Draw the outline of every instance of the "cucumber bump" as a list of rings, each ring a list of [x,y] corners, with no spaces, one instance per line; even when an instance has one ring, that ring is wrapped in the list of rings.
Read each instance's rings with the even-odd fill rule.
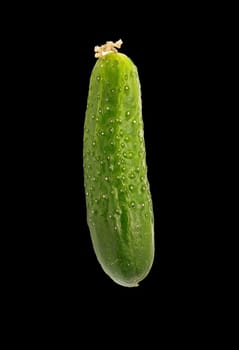
[[[137,67],[128,56],[117,51],[123,42],[120,40],[115,43],[108,41],[105,45],[95,47],[95,56],[97,60],[91,72],[84,127],[83,154],[84,182],[86,201],[87,221],[94,250],[99,263],[104,271],[113,281],[122,286],[129,287],[137,286],[148,274],[152,266],[154,258],[154,219],[152,199],[147,173],[146,156],[142,110],[142,104],[140,82]]]

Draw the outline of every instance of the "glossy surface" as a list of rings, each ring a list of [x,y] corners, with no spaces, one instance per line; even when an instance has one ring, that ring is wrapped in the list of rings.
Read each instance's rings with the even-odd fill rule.
[[[137,68],[127,56],[121,53],[110,53],[97,60],[91,75],[84,130],[84,150],[83,154],[84,166],[84,177],[87,211],[87,220],[95,253],[104,271],[118,284],[130,287],[136,286],[149,273],[154,257],[154,223],[152,202],[147,174],[146,158],[142,114],[140,83]]]

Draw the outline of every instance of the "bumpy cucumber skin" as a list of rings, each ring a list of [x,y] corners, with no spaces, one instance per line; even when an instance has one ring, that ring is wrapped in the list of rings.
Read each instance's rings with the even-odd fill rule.
[[[86,198],[87,220],[94,249],[97,258],[105,273],[114,281],[123,286],[131,287],[136,286],[144,279],[151,269],[154,258],[154,219],[152,201],[147,173],[145,146],[142,113],[141,94],[140,83],[137,69],[132,60],[125,55],[117,52],[108,54],[102,57],[98,58],[91,74],[84,129],[83,155],[84,179]]]

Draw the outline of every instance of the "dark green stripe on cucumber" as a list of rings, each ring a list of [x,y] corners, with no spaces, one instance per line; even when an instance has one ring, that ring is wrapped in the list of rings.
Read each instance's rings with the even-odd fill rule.
[[[107,49],[111,43],[109,53],[99,49],[98,58],[91,74],[84,129],[83,159],[84,171],[84,181],[86,198],[87,220],[95,253],[100,264],[107,275],[118,284],[129,287],[137,286],[139,282],[144,279],[151,269],[154,257],[154,219],[152,202],[147,172],[140,83],[137,68],[130,58],[123,54],[116,51],[114,44],[108,41]]]

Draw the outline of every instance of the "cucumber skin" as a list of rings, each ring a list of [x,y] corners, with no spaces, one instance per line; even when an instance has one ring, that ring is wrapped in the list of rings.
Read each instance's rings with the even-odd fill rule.
[[[152,201],[147,173],[145,146],[143,129],[142,108],[140,83],[137,69],[133,62],[126,55],[117,52],[105,55],[97,60],[91,74],[84,129],[83,154],[84,180],[86,199],[87,221],[89,228],[92,242],[96,256],[105,273],[115,282],[123,286],[131,287],[135,286],[146,277],[152,266],[154,258],[154,218]]]

